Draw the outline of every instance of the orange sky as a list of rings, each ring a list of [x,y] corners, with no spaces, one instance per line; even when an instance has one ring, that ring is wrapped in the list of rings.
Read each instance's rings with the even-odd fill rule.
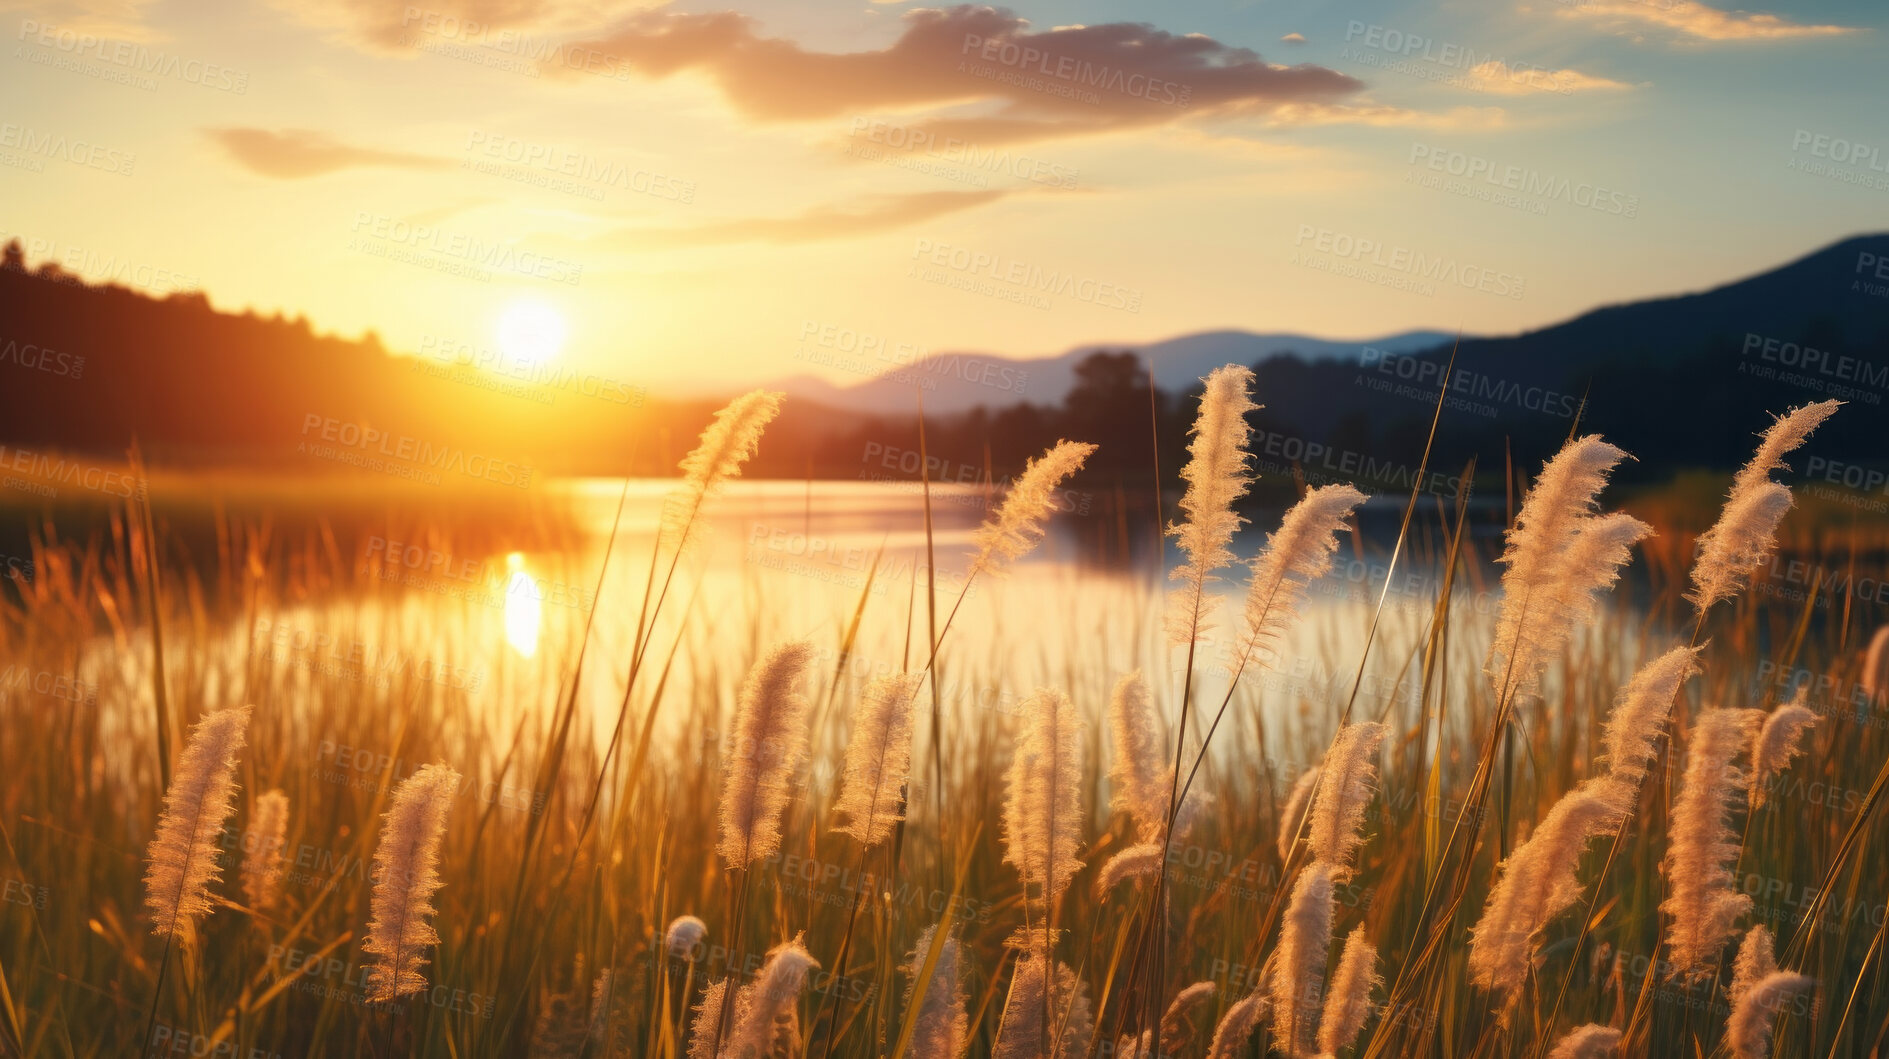
[[[82,274],[162,290],[200,285],[220,307],[307,314],[318,328],[354,334],[373,328],[398,350],[516,347],[520,323],[564,332],[557,355],[658,391],[724,388],[807,370],[794,355],[808,327],[848,329],[916,350],[975,349],[1039,356],[1087,341],[1139,342],[1223,326],[1355,338],[1420,326],[1491,333],[1548,323],[1601,303],[1705,286],[1769,267],[1845,234],[1881,226],[1889,168],[1889,119],[1878,103],[1882,13],[1862,3],[1798,4],[1747,16],[1684,0],[1385,5],[1366,14],[1318,5],[1020,4],[1011,11],[898,4],[611,7],[543,0],[451,4],[219,5],[122,1],[14,7],[0,128],[0,230]]]

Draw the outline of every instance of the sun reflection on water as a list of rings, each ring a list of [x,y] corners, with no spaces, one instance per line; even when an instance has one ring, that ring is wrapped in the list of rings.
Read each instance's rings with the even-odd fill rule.
[[[535,656],[540,635],[542,619],[542,595],[535,580],[525,568],[524,555],[520,551],[507,554],[507,566],[511,572],[506,591],[504,614],[507,643],[524,658]]]

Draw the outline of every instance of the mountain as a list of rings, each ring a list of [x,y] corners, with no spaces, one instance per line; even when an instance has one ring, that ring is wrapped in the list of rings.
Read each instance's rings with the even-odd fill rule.
[[[907,363],[893,364],[873,351],[853,349],[843,336],[808,335],[796,352],[797,359],[875,375],[863,382],[844,386],[807,373],[776,380],[768,385],[794,396],[853,411],[882,412],[913,407],[913,390],[923,390],[926,411],[949,415],[977,407],[1021,402],[1059,403],[1076,383],[1076,365],[1095,352],[1133,349],[1152,365],[1158,387],[1184,391],[1213,369],[1228,363],[1251,364],[1287,353],[1312,360],[1356,358],[1365,347],[1401,354],[1426,350],[1451,341],[1451,334],[1418,330],[1362,340],[1330,340],[1292,333],[1264,333],[1223,330],[1181,336],[1146,345],[1110,343],[1079,346],[1052,357],[1030,359],[975,352],[934,353]]]
[[[1844,239],[1768,272],[1704,291],[1599,308],[1550,327],[1510,336],[1464,339],[1454,353],[1448,344],[1410,355],[1367,355],[1348,363],[1276,358],[1257,366],[1257,390],[1281,429],[1308,442],[1326,442],[1339,451],[1368,454],[1372,444],[1419,452],[1446,368],[1450,370],[1439,459],[1504,459],[1504,452],[1549,452],[1579,420],[1580,430],[1602,432],[1631,451],[1659,456],[1623,473],[1644,476],[1675,466],[1726,467],[1749,456],[1753,435],[1785,408],[1833,397],[1851,406],[1819,431],[1814,446],[1822,456],[1882,464],[1889,456],[1882,412],[1889,389],[1889,232]]]
[[[1745,460],[1769,415],[1812,400],[1839,397],[1851,406],[1818,431],[1797,472],[1820,477],[1889,465],[1883,406],[1889,395],[1889,232],[1846,239],[1765,273],[1709,290],[1603,307],[1552,326],[1509,336],[1462,339],[1425,332],[1350,343],[1236,332],[1198,333],[1145,347],[1089,345],[1040,362],[997,357],[935,357],[853,388],[798,387],[747,472],[757,477],[915,480],[927,460],[932,481],[1001,480],[1060,437],[1102,442],[1084,472],[1097,497],[1145,495],[1155,469],[1182,465],[1197,377],[1228,361],[1252,365],[1261,409],[1252,416],[1254,461],[1267,482],[1347,480],[1378,494],[1411,489],[1447,367],[1449,385],[1430,469],[1439,496],[1471,457],[1486,471],[1537,467],[1574,429],[1601,432],[1639,457],[1619,477],[1654,479],[1688,468],[1728,468]],[[506,490],[560,474],[670,474],[719,401],[665,401],[622,379],[551,365],[507,374],[468,367],[439,352],[394,355],[371,336],[359,341],[314,334],[304,321],[218,311],[198,292],[156,298],[117,286],[84,284],[48,262],[33,270],[11,246],[0,272],[0,504],[51,495],[25,478],[50,475],[84,496],[135,441],[152,467],[259,467],[299,476],[340,474]],[[923,387],[928,415],[921,459],[913,388]],[[1863,511],[1889,510],[1889,494],[1853,497]],[[1159,387],[1151,414],[1145,366],[1152,362]]]

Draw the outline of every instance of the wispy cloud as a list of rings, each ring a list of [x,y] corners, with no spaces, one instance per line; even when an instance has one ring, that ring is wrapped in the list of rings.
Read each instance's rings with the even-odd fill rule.
[[[1011,194],[1007,189],[971,191],[945,191],[868,197],[843,205],[825,204],[788,217],[745,218],[676,227],[619,229],[603,239],[617,248],[629,250],[670,249],[750,243],[789,245],[843,238],[888,230],[988,204]]]
[[[1571,69],[1549,70],[1526,66],[1512,66],[1500,60],[1489,60],[1468,70],[1468,79],[1477,90],[1502,95],[1561,94],[1565,95],[1593,91],[1618,91],[1632,89],[1633,85]]]
[[[332,37],[378,52],[405,52],[421,41],[514,51],[555,44],[555,38],[621,15],[626,7],[648,9],[662,6],[664,0],[428,0],[410,3],[399,0],[328,0],[322,3],[307,3],[302,0],[272,0],[284,12]]]
[[[426,155],[353,146],[342,142],[324,132],[298,129],[273,130],[249,127],[221,127],[204,130],[235,162],[257,174],[277,179],[299,179],[322,175],[347,168],[372,166],[431,170],[451,167],[451,161]]]
[[[1163,125],[1209,114],[1267,109],[1291,103],[1339,100],[1363,88],[1361,81],[1322,66],[1271,64],[1249,49],[1233,47],[1199,34],[1176,35],[1142,23],[1109,23],[1034,31],[1027,20],[1000,8],[962,6],[907,11],[900,37],[884,49],[841,53],[809,51],[794,41],[761,36],[750,18],[734,12],[645,14],[632,17],[601,38],[572,45],[623,58],[633,69],[658,80],[690,70],[707,76],[737,111],[755,122],[809,121],[868,110],[967,107],[974,110],[938,124],[965,123],[985,142],[1002,142]]]
[[[1610,30],[1635,37],[1648,27],[1670,30],[1684,38],[1710,42],[1762,41],[1834,36],[1858,32],[1859,28],[1828,24],[1799,23],[1771,14],[1721,10],[1693,0],[1567,0],[1556,5],[1564,16],[1597,22]]]
[[[1439,111],[1421,111],[1384,104],[1354,104],[1330,105],[1309,103],[1282,106],[1266,116],[1265,124],[1272,127],[1285,127],[1319,125],[1357,125],[1375,127],[1420,128],[1438,130],[1489,130],[1510,125],[1509,113],[1501,107],[1461,106]]]

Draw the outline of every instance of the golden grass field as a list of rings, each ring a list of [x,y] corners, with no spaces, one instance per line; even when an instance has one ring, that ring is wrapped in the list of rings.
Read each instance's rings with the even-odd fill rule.
[[[1395,535],[1337,534],[1338,564],[1233,685],[1226,664],[1247,573],[1221,568],[1216,626],[1190,652],[1163,624],[1179,582],[1062,560],[977,569],[974,538],[918,514],[873,563],[771,563],[724,527],[676,553],[677,527],[727,501],[696,466],[660,537],[655,524],[627,525],[559,570],[573,598],[530,609],[400,584],[400,566],[246,516],[219,516],[213,554],[167,533],[175,491],[114,510],[105,531],[72,537],[49,518],[35,524],[30,577],[15,578],[0,613],[4,905],[0,904],[0,1054],[38,1056],[667,1056],[704,1054],[691,1024],[709,983],[765,981],[770,951],[798,937],[817,966],[780,1003],[770,1055],[955,1059],[919,1015],[952,937],[966,1023],[962,1055],[1118,1055],[1190,983],[1216,988],[1169,1026],[1161,1054],[1201,1057],[1230,1007],[1271,983],[1310,842],[1279,843],[1288,794],[1349,721],[1384,723],[1353,867],[1330,891],[1330,948],[1305,964],[1336,978],[1341,941],[1360,927],[1379,959],[1351,1056],[1542,1056],[1584,1023],[1622,1032],[1621,1055],[1731,1056],[1733,958],[1751,925],[1771,928],[1778,966],[1815,980],[1774,1007],[1770,1055],[1875,1055],[1889,1030],[1883,962],[1889,847],[1877,839],[1889,762],[1889,708],[1865,662],[1885,612],[1883,528],[1803,497],[1777,530],[1775,556],[1700,621],[1687,599],[1699,534],[1718,518],[1722,478],[1599,498],[1653,525],[1614,585],[1544,661],[1539,695],[1516,694],[1484,671],[1501,606],[1501,538],[1469,523],[1514,517],[1519,489],[1482,516],[1437,497],[1384,497]],[[1604,772],[1602,728],[1624,682],[1657,655],[1702,644],[1625,826],[1574,849],[1579,895],[1532,936],[1528,973],[1494,991],[1473,981],[1470,940],[1503,862],[1572,789]],[[1682,779],[1702,716],[1720,706],[1774,710],[1803,687],[1816,721],[1755,810],[1740,800],[1728,818],[1738,843],[1724,886],[1753,900],[1703,976],[1671,974],[1668,857]],[[1112,802],[1110,690],[1133,669],[1144,673],[1169,755],[1188,699],[1187,761],[1226,700],[1194,786],[1214,801],[1164,847],[1166,870],[1097,892],[1103,865],[1141,840]],[[150,847],[195,722],[214,711],[250,705],[229,817],[207,832],[220,875],[188,937],[155,936],[146,883]],[[432,762],[449,766],[434,918],[417,990],[379,1002],[367,941],[386,820],[402,784]],[[718,851],[730,774],[781,765],[740,750],[742,681],[777,643],[804,640],[807,755],[785,775],[779,851],[733,867]],[[1062,691],[1081,722],[1060,828],[1075,833],[1073,876],[1058,896],[1025,884],[1007,851],[1013,762],[1033,725],[1037,686]],[[836,829],[850,739],[875,678],[920,675],[903,820],[872,847]],[[1012,979],[1031,954],[1068,965],[1096,1014],[1090,1035],[1055,1002],[1043,1005],[1058,1030],[1028,1039]],[[287,802],[267,908],[245,886],[245,854],[269,852],[260,796],[279,789]],[[1230,1055],[1307,1054],[1281,1035],[1282,1003]],[[684,914],[707,926],[699,945],[671,953],[664,934]],[[1253,510],[1236,547],[1252,556],[1280,516]],[[402,535],[454,553],[453,528],[413,522]],[[1553,453],[1517,454],[1511,481],[1531,482]]]

